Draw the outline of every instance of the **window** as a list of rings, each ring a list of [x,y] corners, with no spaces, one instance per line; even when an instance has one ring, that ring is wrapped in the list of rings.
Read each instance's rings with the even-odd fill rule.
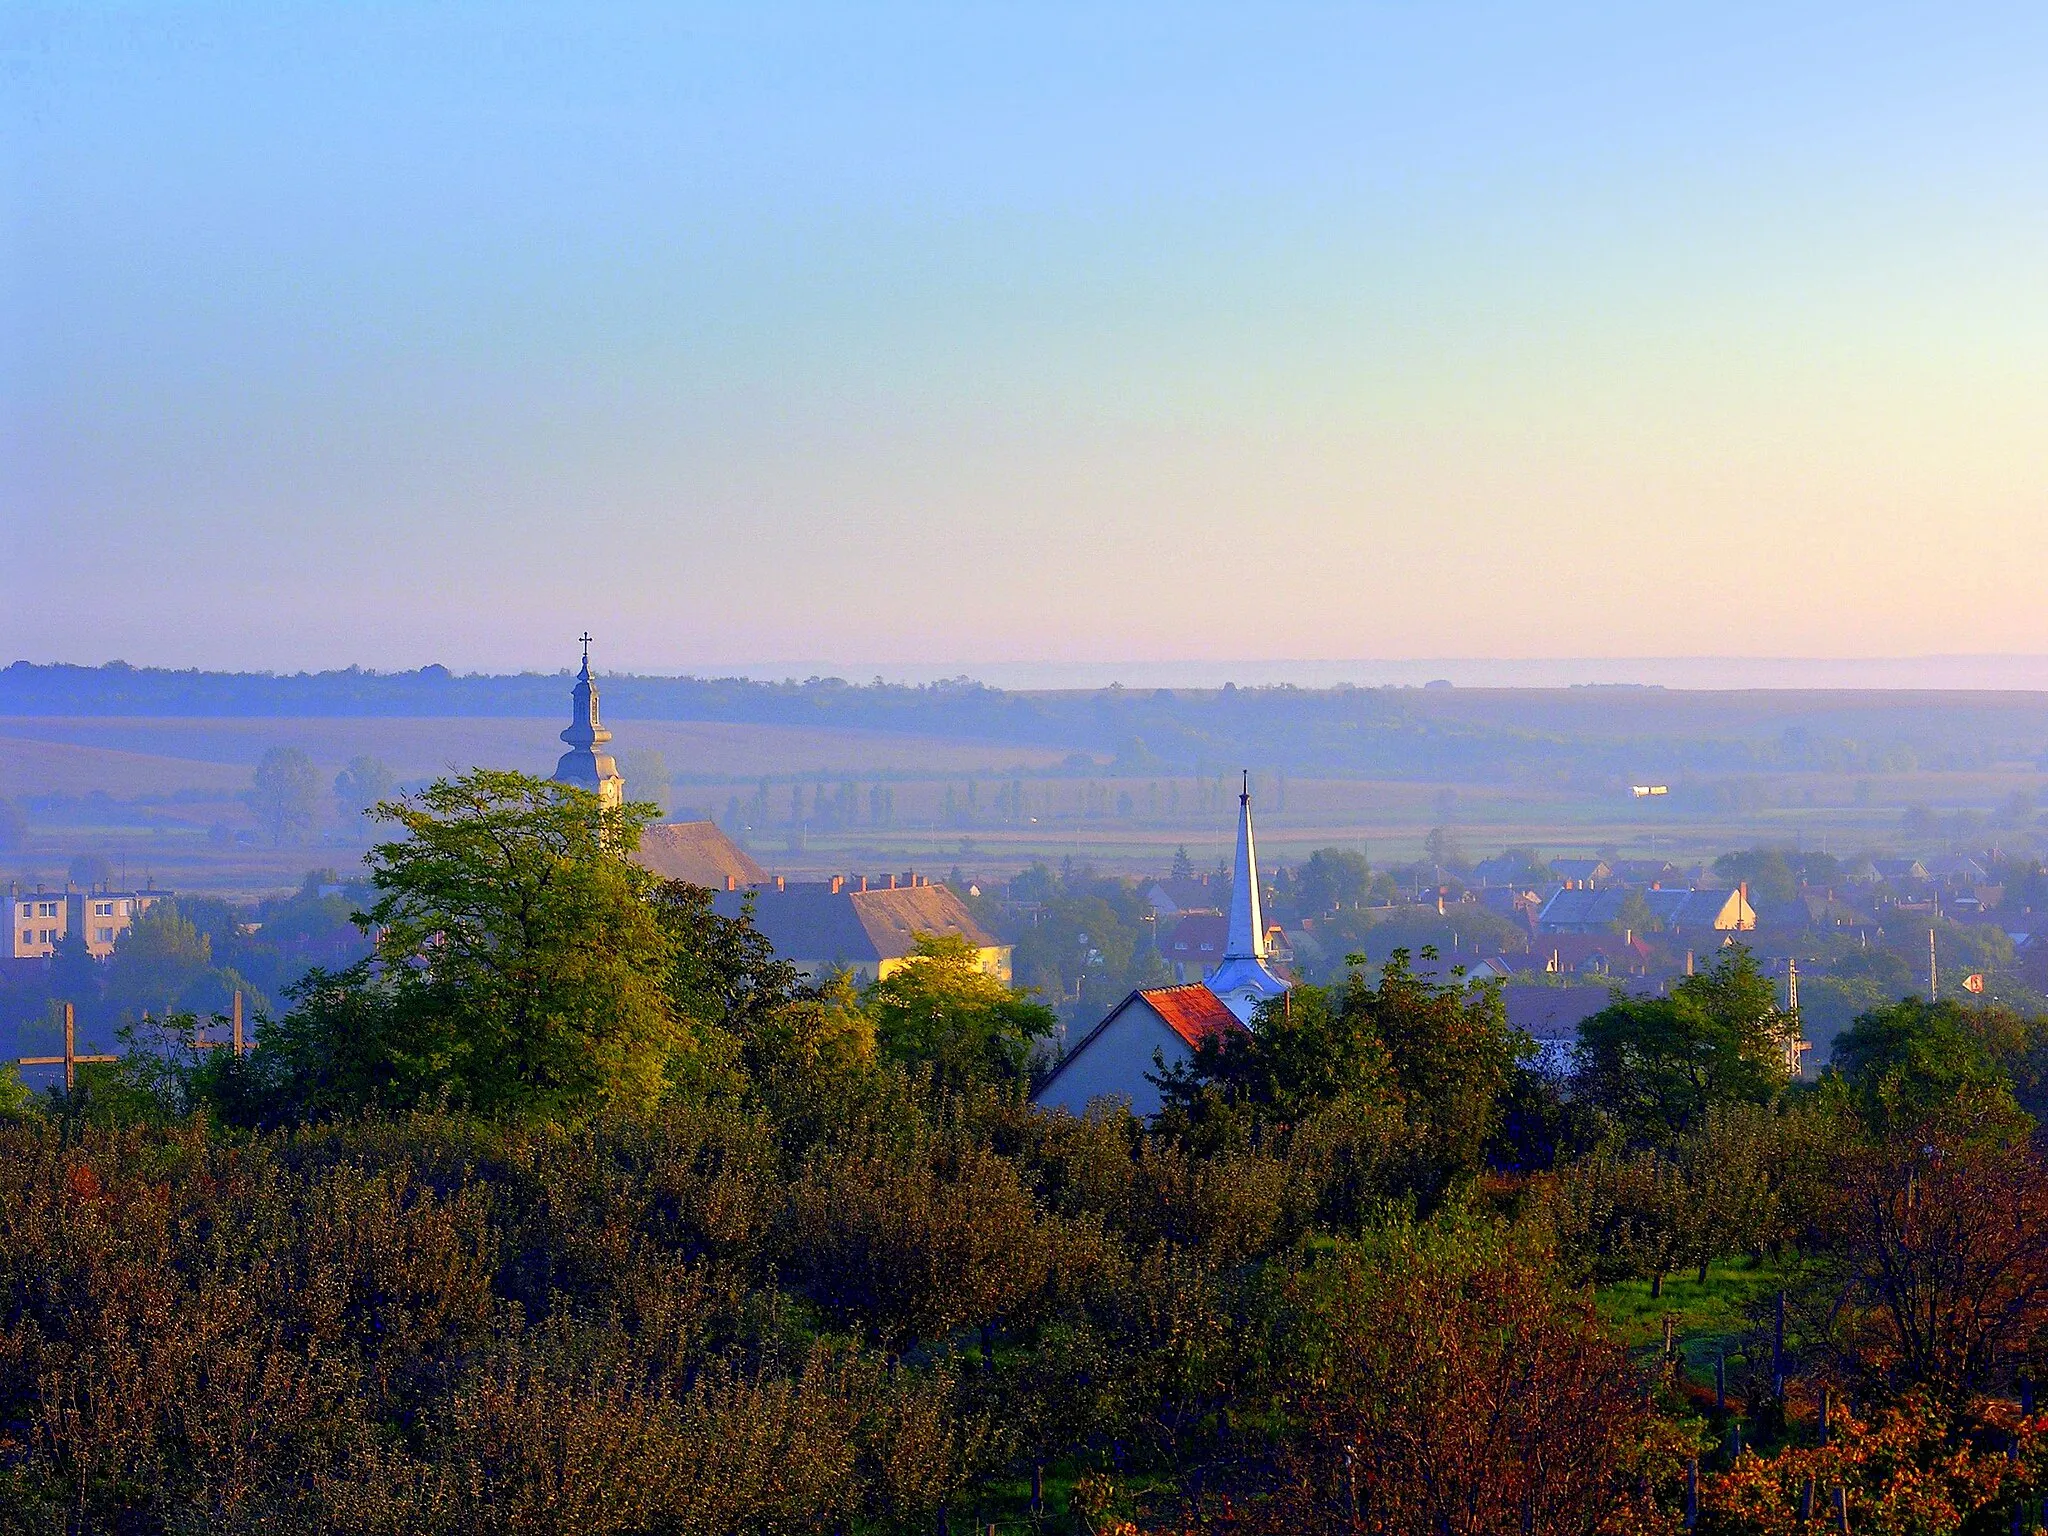
[[[56,904],[52,902],[39,903],[38,917],[54,917],[56,913]]]
[[[30,917],[34,915],[33,910],[33,904],[25,902],[21,904],[21,911],[20,915],[24,917]]]
[[[22,945],[26,946],[34,943],[34,935],[32,929],[22,929],[20,935],[20,941]]]
[[[104,944],[112,944],[116,932],[112,926],[95,928],[95,941]]]
[[[96,916],[113,916],[113,903],[108,902],[95,903],[94,912]]]

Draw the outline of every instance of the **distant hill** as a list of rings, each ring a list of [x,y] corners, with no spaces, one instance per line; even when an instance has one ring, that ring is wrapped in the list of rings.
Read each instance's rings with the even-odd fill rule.
[[[1288,772],[1400,777],[1572,779],[1589,788],[1615,779],[1796,772],[1879,774],[1925,769],[1960,770],[2048,759],[2048,693],[1751,690],[1724,692],[1646,688],[1507,689],[1296,687],[1007,691],[964,679],[913,686],[813,678],[801,681],[601,675],[608,718],[864,729],[1050,748],[1090,755],[1076,770],[1142,774],[1169,771],[1222,774],[1243,763]],[[16,663],[0,671],[0,716],[165,718],[566,717],[569,674],[457,675],[438,665],[401,673],[347,670],[283,675]]]

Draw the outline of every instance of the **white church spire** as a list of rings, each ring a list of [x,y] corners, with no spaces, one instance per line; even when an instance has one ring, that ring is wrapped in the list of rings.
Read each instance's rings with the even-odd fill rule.
[[[1274,974],[1267,965],[1265,936],[1247,771],[1242,789],[1230,913],[1223,959],[1205,984],[1241,1021],[1249,1022],[1259,1005],[1286,992],[1289,984]]]
[[[1247,771],[1244,776],[1238,823],[1231,904],[1224,958],[1265,960],[1266,947]]]

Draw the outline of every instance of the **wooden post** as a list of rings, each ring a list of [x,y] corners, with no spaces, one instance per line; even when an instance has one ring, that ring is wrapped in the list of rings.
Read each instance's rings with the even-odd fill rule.
[[[119,1057],[109,1054],[79,1055],[76,1048],[75,1006],[67,1001],[64,1005],[64,1050],[61,1056],[30,1057],[18,1058],[18,1064],[25,1066],[48,1065],[62,1065],[64,1069],[65,1085],[68,1094],[75,1089],[76,1066],[81,1063],[109,1063],[117,1061]]]
[[[238,989],[233,993],[232,1010],[232,1053],[238,1058],[244,1054],[244,1009],[242,992]],[[1780,1295],[1781,1317],[1782,1323],[1782,1291]]]
[[[1686,1466],[1684,1525],[1685,1529],[1691,1530],[1697,1527],[1699,1518],[1698,1495],[1698,1459],[1694,1457],[1688,1459]]]
[[[1846,1487],[1837,1485],[1833,1493],[1833,1504],[1837,1536],[1849,1536],[1849,1526]]]
[[[1820,1398],[1818,1428],[1819,1443],[1824,1447],[1829,1443],[1831,1428],[1832,1391],[1831,1387],[1824,1387]]]
[[[1030,1501],[1029,1509],[1034,1520],[1043,1514],[1043,1464],[1034,1464],[1032,1469]]]
[[[1673,1353],[1674,1337],[1674,1319],[1672,1314],[1666,1313],[1663,1319],[1662,1331],[1663,1337],[1663,1358],[1667,1364],[1671,1361]]]

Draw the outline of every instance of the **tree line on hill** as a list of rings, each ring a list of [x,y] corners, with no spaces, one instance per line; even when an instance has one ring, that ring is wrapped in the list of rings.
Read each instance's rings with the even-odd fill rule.
[[[1774,988],[1740,948],[1658,1000],[1618,1001],[1590,1024],[1575,1077],[1546,1075],[1487,987],[1431,978],[1400,954],[1269,1006],[1247,1034],[1160,1075],[1167,1107],[1148,1125],[1109,1105],[1080,1119],[1028,1103],[1054,1018],[943,941],[874,986],[803,982],[751,926],[630,860],[649,807],[609,811],[573,787],[479,771],[390,804],[364,900],[375,952],[293,985],[247,1055],[188,1049],[197,1019],[174,1016],[68,1093],[0,1090],[0,1530],[411,1532],[1246,1532],[1783,1532],[1839,1496],[1854,1531],[2005,1530],[2048,1495],[2048,1432],[2018,1401],[2048,1355],[2048,1174],[2036,1136],[2048,1030],[2009,1010],[1903,1003],[1861,1017],[1820,1085],[1789,1082]]]
[[[1216,772],[1241,763],[1350,775],[1592,778],[1612,786],[1653,763],[1661,774],[1738,775],[1764,772],[1890,774],[1928,768],[1974,769],[2016,759],[2036,764],[2048,753],[2048,716],[2025,698],[1972,695],[1886,700],[1880,695],[1814,694],[1773,731],[1711,694],[1696,695],[1697,706],[1667,719],[1646,717],[1626,731],[1589,733],[1575,708],[1577,690],[1502,690],[1498,707],[1448,710],[1416,689],[1257,687],[1006,691],[963,678],[914,686],[816,677],[778,681],[615,674],[603,678],[606,706],[619,718],[862,728],[1063,748],[1107,755],[1125,775],[1159,771]],[[563,711],[568,674],[458,675],[439,665],[388,674],[356,668],[290,675],[16,663],[0,669],[0,715],[247,717],[557,716]],[[1740,783],[1717,778],[1697,792],[1722,810],[1738,808]]]

